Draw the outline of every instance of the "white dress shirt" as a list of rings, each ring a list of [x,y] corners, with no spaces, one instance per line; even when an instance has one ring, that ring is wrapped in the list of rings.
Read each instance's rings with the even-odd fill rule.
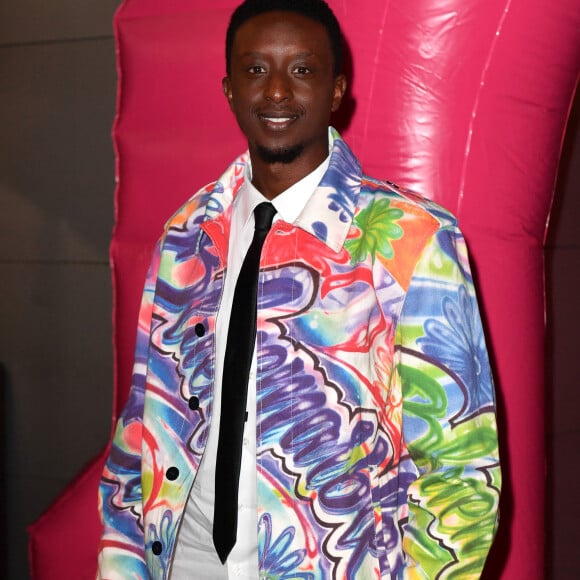
[[[212,417],[205,451],[186,506],[181,527],[178,534],[170,576],[171,580],[224,580],[233,579],[256,580],[258,576],[257,504],[256,475],[256,352],[254,348],[248,387],[247,404],[248,416],[244,430],[238,500],[238,517],[237,540],[225,564],[221,563],[215,549],[212,536],[215,484],[215,472],[219,434],[219,422],[221,407],[221,388],[223,369],[230,315],[236,283],[244,258],[254,236],[254,221],[253,210],[260,202],[269,201],[251,184],[251,166],[249,162],[246,167],[245,182],[233,202],[227,267],[222,298],[216,321],[216,347],[215,376]],[[274,221],[280,219],[293,224],[297,219],[328,168],[329,162],[328,158],[311,173],[276,197],[272,202],[277,211]]]

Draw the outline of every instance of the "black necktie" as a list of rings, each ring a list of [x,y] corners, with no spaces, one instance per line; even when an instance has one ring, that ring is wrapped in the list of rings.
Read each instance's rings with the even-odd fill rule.
[[[254,237],[246,255],[236,285],[232,305],[223,370],[220,425],[216,467],[213,536],[214,544],[220,560],[224,563],[236,542],[238,507],[238,493],[243,434],[246,411],[248,382],[256,336],[257,298],[257,289],[260,259],[262,247],[276,211],[272,203],[262,202],[254,209],[255,223]]]

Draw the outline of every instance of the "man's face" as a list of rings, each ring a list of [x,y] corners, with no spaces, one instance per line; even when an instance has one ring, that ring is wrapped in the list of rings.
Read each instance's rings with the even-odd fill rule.
[[[223,81],[224,92],[241,129],[247,138],[252,159],[258,158],[267,163],[292,163],[298,159],[313,169],[328,156],[328,140],[327,129],[331,112],[338,108],[346,88],[344,76],[333,77],[333,56],[329,36],[324,26],[299,14],[288,12],[275,11],[258,15],[245,22],[236,32],[232,48],[230,73]]]

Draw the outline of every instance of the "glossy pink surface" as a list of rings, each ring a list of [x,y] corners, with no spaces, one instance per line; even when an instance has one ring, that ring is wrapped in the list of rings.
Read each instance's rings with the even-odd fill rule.
[[[577,0],[418,0],[412,2],[329,0],[343,26],[350,47],[352,80],[349,100],[335,124],[360,158],[368,174],[389,179],[438,201],[457,215],[469,245],[477,277],[496,377],[505,481],[500,530],[486,570],[487,577],[513,580],[543,578],[543,496],[545,475],[543,385],[544,298],[543,243],[564,131],[580,68],[580,5]],[[120,81],[117,119],[114,134],[117,157],[116,227],[111,249],[115,284],[116,414],[128,394],[138,305],[150,249],[167,217],[199,187],[215,177],[245,145],[221,91],[225,29],[236,0],[125,0],[116,16]],[[95,506],[87,498],[96,497],[97,465],[31,528],[31,559],[34,579],[89,578],[94,568],[98,527]],[[56,528],[60,539],[59,550],[51,549]],[[74,571],[66,556],[75,551]]]

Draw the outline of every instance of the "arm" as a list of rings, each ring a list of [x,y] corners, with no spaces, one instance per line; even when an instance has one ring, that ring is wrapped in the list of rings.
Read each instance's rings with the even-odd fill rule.
[[[159,246],[157,246],[147,276],[139,315],[135,359],[131,389],[128,400],[117,424],[109,456],[104,469],[99,489],[99,510],[103,526],[103,532],[99,547],[99,571],[96,578],[110,580],[132,578],[138,580],[148,578],[146,569],[142,505],[141,473],[142,425],[152,308],[160,256]]]
[[[439,230],[429,241],[414,271],[397,330],[397,371],[403,398],[403,437],[419,476],[408,489],[408,521],[404,529],[405,578],[479,578],[495,533],[501,479],[497,440],[493,383],[465,244],[461,233],[455,228]]]

